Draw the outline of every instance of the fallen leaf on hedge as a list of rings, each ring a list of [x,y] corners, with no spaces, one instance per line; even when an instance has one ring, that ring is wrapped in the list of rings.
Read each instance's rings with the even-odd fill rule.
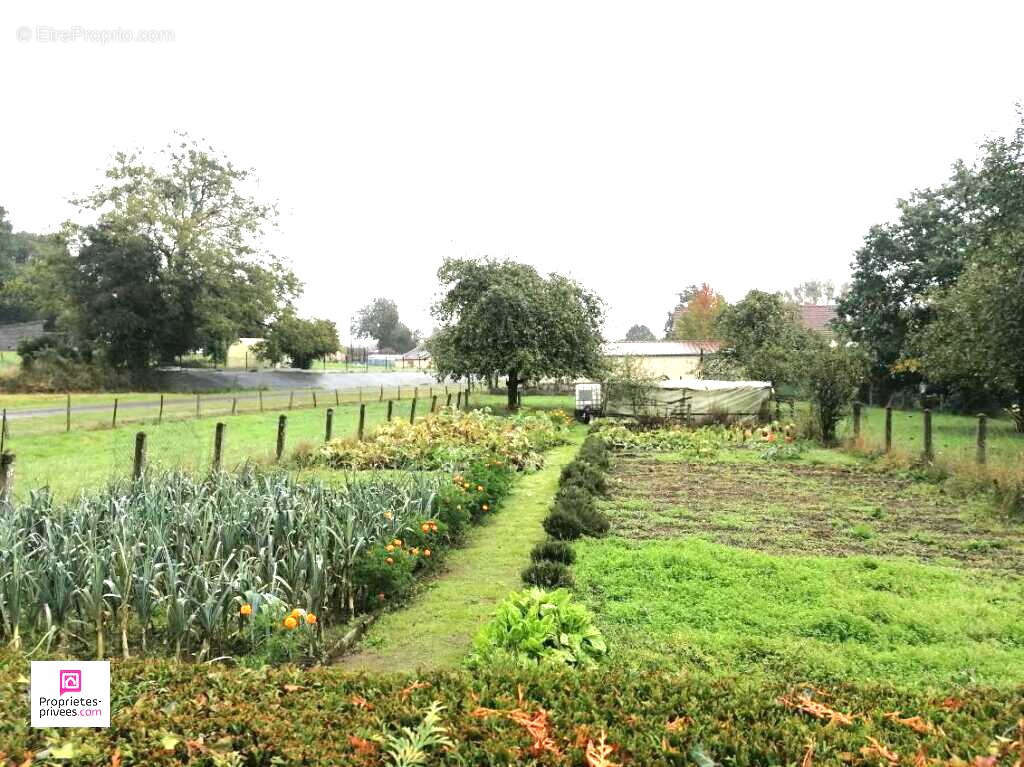
[[[884,713],[884,717],[889,720],[909,728],[920,734],[937,734],[943,736],[946,734],[940,729],[936,727],[919,716],[901,718],[898,711]]]
[[[955,711],[960,709],[964,705],[964,701],[960,699],[952,697],[948,697],[939,704],[939,706],[949,711]]]
[[[867,738],[871,745],[861,747],[860,751],[863,756],[868,759],[877,758],[883,759],[887,761],[891,764],[899,764],[899,755],[869,735]]]
[[[359,708],[370,711],[374,709],[374,705],[363,697],[357,694],[353,694],[350,700],[351,704]]]
[[[783,696],[778,699],[779,703],[789,708],[804,712],[817,718],[829,720],[829,725],[849,725],[853,723],[855,716],[844,713],[812,699],[808,694],[801,694],[795,698],[788,696]]]
[[[928,767],[929,763],[926,752],[923,745],[919,747],[919,748],[914,758],[913,767]]]
[[[282,684],[282,690],[289,693],[294,692],[305,689],[303,686],[295,684],[290,683]]]
[[[181,738],[172,734],[164,734],[160,739],[161,747],[165,750],[171,751],[175,749],[177,745],[181,742]]]
[[[374,742],[354,735],[349,735],[348,740],[358,754],[363,755],[371,755],[376,753],[378,749],[378,745]]]
[[[413,691],[423,688],[430,687],[430,683],[422,682],[417,680],[408,686],[399,691],[398,696],[403,701],[407,700]]]
[[[573,745],[578,748],[583,749],[590,738],[590,727],[587,725],[580,725],[576,727]]]
[[[603,729],[596,744],[593,740],[587,742],[585,754],[586,762],[589,767],[618,767],[618,763],[612,762],[610,758],[615,749],[613,745],[607,744]]]
[[[111,767],[120,767],[121,763],[121,755],[119,749],[115,748],[111,758]]]
[[[555,755],[560,755],[561,751],[555,741],[550,735],[548,727],[547,713],[543,708],[539,708],[535,714],[531,715],[527,712],[520,709],[515,709],[507,713],[510,720],[523,726],[533,740],[530,751],[536,756],[548,751]]]

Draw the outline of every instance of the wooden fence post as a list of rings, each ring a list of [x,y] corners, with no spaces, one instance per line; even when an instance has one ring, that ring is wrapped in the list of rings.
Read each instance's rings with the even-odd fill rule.
[[[161,393],[160,398],[158,418],[158,424],[162,424],[162,420],[164,409],[164,395],[165,394]]]
[[[333,407],[326,410],[325,429],[325,442],[329,442],[332,437],[333,419],[334,411]]]
[[[312,391],[313,407],[316,408],[318,407],[316,392],[315,390]]]
[[[334,390],[336,405],[340,405],[340,402],[339,393],[337,389]],[[361,402],[361,389],[359,389],[359,399]]]
[[[417,398],[414,396],[411,402],[410,415],[410,419],[409,421],[410,425],[414,424],[417,402]]]
[[[141,478],[145,467],[146,457],[146,433],[141,431],[136,434],[133,467],[133,479],[138,480]]]
[[[462,410],[462,392],[461,390],[457,393],[456,404],[456,410]]]
[[[924,459],[929,462],[933,461],[934,457],[932,434],[932,414],[931,409],[926,408],[923,413],[924,417]]]
[[[446,403],[445,407],[447,408],[451,408],[451,405],[452,397],[451,393],[446,393]]]
[[[366,406],[365,403],[360,403],[357,436],[360,441],[362,441],[364,436],[365,416],[365,410]]]
[[[432,413],[436,412],[437,403],[437,399],[438,399],[437,395],[431,395],[431,407],[430,412]]]
[[[282,414],[279,417],[277,433],[276,454],[276,460],[280,461],[283,455],[285,447],[286,433],[287,416]]]
[[[977,442],[976,459],[978,464],[982,465],[986,464],[987,458],[986,452],[987,446],[987,416],[984,414],[979,414],[977,418]]]
[[[857,401],[853,403],[853,436],[855,441],[859,441],[861,434],[861,403]]]
[[[12,492],[14,477],[14,468],[15,454],[3,451],[0,455],[0,502],[5,502],[9,500]]]
[[[116,428],[117,419],[118,403],[118,398],[115,397],[113,407],[112,424],[112,428]]]
[[[380,391],[379,401],[383,401],[384,388],[381,384]]]
[[[387,402],[387,420],[389,423],[392,419],[393,411],[393,401],[389,399]]]
[[[217,422],[215,428],[214,452],[213,463],[213,468],[216,472],[220,470],[222,463],[223,448],[225,425],[223,422]]]
[[[888,405],[885,409],[885,451],[887,454],[891,452],[892,446],[892,407]]]

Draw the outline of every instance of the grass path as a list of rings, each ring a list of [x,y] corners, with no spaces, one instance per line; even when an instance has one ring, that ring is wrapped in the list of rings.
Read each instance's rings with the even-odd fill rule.
[[[361,651],[342,659],[341,666],[355,670],[380,671],[403,671],[444,669],[457,666],[465,656],[476,631],[491,615],[497,603],[511,592],[522,587],[520,572],[527,563],[530,549],[545,537],[541,524],[557,488],[560,471],[575,455],[585,435],[583,428],[573,430],[571,443],[548,452],[543,470],[519,478],[490,523],[471,529],[465,546],[450,553],[444,572],[406,608],[383,615],[363,639]]]

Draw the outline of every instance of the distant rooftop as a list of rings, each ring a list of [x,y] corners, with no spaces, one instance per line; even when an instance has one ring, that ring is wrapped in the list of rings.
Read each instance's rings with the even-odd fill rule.
[[[703,353],[709,353],[718,351],[721,342],[706,340],[704,341],[665,341],[643,342],[616,342],[603,344],[603,355],[611,357],[634,356],[648,357],[657,356],[699,356]]]
[[[799,308],[801,321],[804,326],[811,330],[817,331],[828,336],[834,335],[830,323],[837,315],[836,305],[802,305],[797,308]]]

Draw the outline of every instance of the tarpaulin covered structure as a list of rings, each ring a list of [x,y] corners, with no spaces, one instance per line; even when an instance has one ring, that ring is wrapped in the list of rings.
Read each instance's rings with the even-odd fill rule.
[[[708,422],[726,416],[738,418],[751,417],[767,417],[772,390],[771,383],[760,381],[726,381],[695,379],[675,379],[657,382],[645,387],[610,387],[604,392],[603,415],[686,420],[692,423]]]

